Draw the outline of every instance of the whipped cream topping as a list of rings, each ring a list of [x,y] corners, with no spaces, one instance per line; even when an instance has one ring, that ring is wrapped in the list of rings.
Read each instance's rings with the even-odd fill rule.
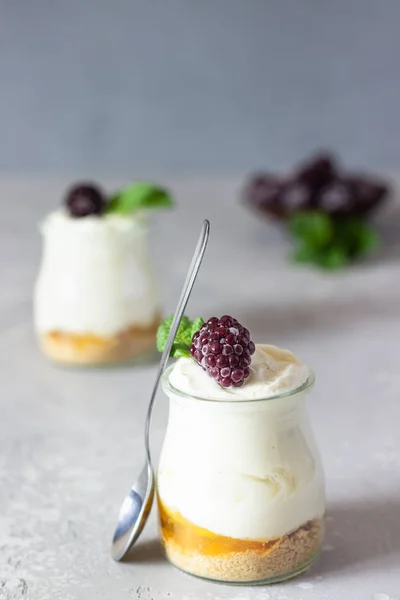
[[[73,218],[63,208],[49,214],[41,225],[44,241],[42,263],[35,290],[35,327],[40,332],[59,330],[72,333],[88,333],[106,336],[115,334],[130,326],[139,325],[151,325],[159,312],[158,292],[147,248],[147,226],[145,217],[140,213],[130,216],[110,215]]]
[[[233,387],[223,388],[200,367],[196,361],[191,358],[180,358],[175,364],[169,378],[171,385],[176,389],[189,395],[208,399],[232,401],[237,400],[253,400],[259,398],[263,398],[291,391],[301,386],[310,376],[310,369],[291,352],[272,345],[258,344],[254,353],[250,367],[251,374],[242,387],[237,388]]]

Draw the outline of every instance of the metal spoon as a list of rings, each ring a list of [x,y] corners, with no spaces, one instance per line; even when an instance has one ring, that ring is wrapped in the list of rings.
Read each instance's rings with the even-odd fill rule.
[[[161,359],[150,400],[145,425],[145,434],[144,438],[146,455],[146,463],[136,482],[132,486],[124,501],[120,510],[117,526],[112,541],[111,554],[114,560],[119,561],[123,558],[139,537],[148,518],[153,503],[155,487],[155,478],[152,466],[149,442],[149,435],[152,411],[161,377],[168,361],[174,340],[202,261],[209,237],[210,224],[208,220],[204,220],[198,243],[196,247],[175,313],[165,347]]]

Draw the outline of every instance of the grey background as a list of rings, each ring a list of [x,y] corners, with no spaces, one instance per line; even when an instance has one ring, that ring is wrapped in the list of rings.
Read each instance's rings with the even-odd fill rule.
[[[0,169],[10,171],[70,172],[76,170],[119,172],[163,171],[201,173],[245,171],[259,166],[286,167],[308,151],[321,146],[333,146],[348,163],[360,166],[394,168],[400,164],[398,116],[400,104],[399,60],[400,52],[400,2],[391,0],[137,0],[0,0]]]

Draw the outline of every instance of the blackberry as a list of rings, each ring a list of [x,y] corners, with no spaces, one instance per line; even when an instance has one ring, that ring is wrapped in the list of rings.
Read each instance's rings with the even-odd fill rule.
[[[88,184],[84,183],[73,186],[68,192],[65,199],[65,203],[71,216],[79,218],[85,217],[91,215],[100,215],[104,210],[106,203],[104,195],[100,188],[92,184]]]
[[[389,188],[384,182],[364,175],[357,175],[352,175],[347,178],[348,184],[351,188],[354,200],[353,212],[354,216],[366,217],[382,204],[389,193]]]
[[[250,178],[244,191],[244,200],[256,209],[269,214],[277,218],[283,218],[286,216],[284,207],[282,203],[282,192],[284,188],[284,180],[276,176],[265,174],[256,174]]]
[[[294,179],[310,187],[315,194],[318,190],[327,185],[334,179],[337,173],[337,170],[335,158],[329,153],[321,152],[310,159],[304,164],[298,170],[295,174]]]
[[[314,206],[314,194],[312,189],[307,183],[303,183],[296,180],[291,180],[285,187],[281,195],[282,204],[286,212],[286,216],[290,216],[294,212],[301,210],[311,210]]]
[[[251,341],[249,331],[245,328],[235,319],[225,314],[219,319],[215,317],[210,318],[193,336],[190,351],[191,356],[223,387],[241,387],[250,374],[251,357],[255,350],[255,344]]]
[[[373,180],[364,176],[352,176],[338,178],[329,185],[322,189],[318,198],[318,208],[326,212],[334,217],[366,217],[380,205],[388,193],[388,189],[386,185],[379,181]]]
[[[318,208],[333,216],[346,216],[352,214],[354,206],[354,195],[352,189],[347,180],[338,178],[322,189],[318,198]]]

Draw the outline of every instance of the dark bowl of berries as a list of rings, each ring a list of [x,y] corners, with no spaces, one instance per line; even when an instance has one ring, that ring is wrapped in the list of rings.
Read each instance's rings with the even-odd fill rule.
[[[246,205],[269,218],[286,224],[295,242],[295,250],[292,257],[296,262],[310,263],[322,268],[331,269],[343,267],[373,250],[377,246],[378,237],[368,219],[382,206],[389,195],[390,189],[386,182],[376,177],[344,170],[333,155],[327,152],[320,152],[286,175],[267,173],[256,173],[248,178],[243,191],[243,199]]]

